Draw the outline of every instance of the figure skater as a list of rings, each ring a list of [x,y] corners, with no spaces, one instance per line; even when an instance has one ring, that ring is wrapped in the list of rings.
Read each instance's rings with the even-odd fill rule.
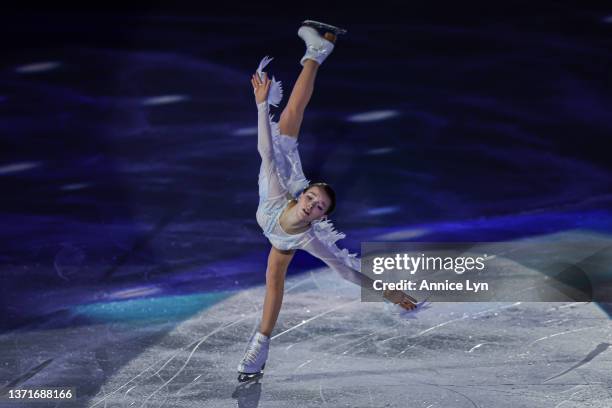
[[[318,68],[334,49],[336,36],[347,31],[327,24],[305,20],[298,31],[298,36],[305,42],[306,52],[300,62],[303,67],[294,86],[286,106],[282,112],[279,123],[274,123],[269,115],[269,103],[276,106],[282,97],[282,89],[275,79],[270,80],[263,69],[272,60],[265,57],[251,79],[258,111],[258,151],[262,160],[259,176],[259,204],[256,214],[257,222],[272,245],[268,258],[266,274],[266,289],[262,316],[258,330],[251,336],[242,361],[238,364],[239,381],[243,382],[261,377],[267,359],[271,334],[276,323],[282,301],[286,271],[297,249],[305,250],[322,261],[346,279],[359,285],[372,287],[370,278],[360,272],[361,268],[360,260],[356,256],[338,248],[334,242],[346,236],[336,231],[326,217],[333,211],[336,204],[335,191],[327,183],[310,183],[304,176],[298,151],[297,140],[305,109],[311,97]],[[416,308],[416,300],[400,291],[384,291],[384,298],[408,310]]]

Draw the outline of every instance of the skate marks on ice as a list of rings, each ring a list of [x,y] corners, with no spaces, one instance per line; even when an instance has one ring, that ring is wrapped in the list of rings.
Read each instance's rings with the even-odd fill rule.
[[[581,366],[589,362],[594,359],[594,358],[608,349],[610,345],[609,343],[600,343],[599,345],[580,361],[566,370],[547,379],[543,382],[547,382],[560,377]]]
[[[316,315],[293,326],[283,331],[282,332],[271,337],[272,340],[277,338],[285,334],[306,324],[314,320],[334,311],[338,309],[346,307],[358,301],[359,300],[355,300],[350,302],[344,303],[323,312]]]
[[[0,397],[5,396],[8,392],[8,390],[13,389],[20,385],[43,370],[50,364],[54,361],[50,358],[41,363],[29,370],[25,373],[12,380],[2,387],[0,389]]]
[[[373,379],[380,376],[385,389],[392,387],[390,379],[396,377],[408,377],[402,386],[412,387],[406,384],[419,384],[422,389],[429,387],[448,390],[446,403],[440,399],[432,406],[488,406],[501,395],[513,396],[507,406],[519,403],[536,406],[561,401],[561,392],[580,384],[589,388],[594,401],[608,401],[609,396],[598,396],[606,384],[597,380],[597,375],[589,379],[569,378],[556,384],[543,383],[555,369],[570,359],[580,361],[585,353],[585,338],[579,335],[587,331],[589,343],[610,335],[610,325],[605,315],[594,305],[585,305],[583,310],[572,310],[569,314],[564,313],[568,308],[550,308],[551,304],[525,303],[516,302],[512,304],[452,304],[436,303],[429,312],[410,322],[402,320],[389,321],[387,326],[372,330],[372,325],[361,325],[361,321],[385,320],[385,316],[379,315],[372,319],[368,318],[369,310],[361,308],[362,304],[342,311],[348,316],[359,316],[359,321],[342,322],[353,330],[334,334],[329,326],[320,337],[336,340],[332,344],[305,332],[306,339],[300,338],[285,347],[284,357],[294,363],[286,381],[313,382],[324,385],[320,390],[329,404],[334,405],[329,393],[338,395],[337,402],[344,401],[337,391],[342,380],[349,379],[346,385],[359,383],[365,388],[360,398],[368,401]],[[541,333],[552,336],[548,341],[559,342],[564,355],[558,357],[559,351],[549,347],[543,341],[530,345],[533,341],[543,337]],[[554,331],[562,320],[562,328],[588,321],[589,327],[579,327],[564,336],[556,334],[570,330]],[[610,362],[602,361],[593,371],[603,373]],[[475,372],[470,381],[455,381],[456,377],[466,380],[465,371]],[[309,348],[303,358],[299,358],[301,348]],[[323,349],[324,353],[318,359],[313,351]],[[337,342],[340,337],[352,337],[349,341]],[[464,395],[463,402],[457,402],[458,394]],[[375,401],[385,400],[384,396],[378,395]],[[358,361],[364,357],[368,360],[362,364]],[[411,395],[422,391],[410,390]],[[547,321],[543,328],[537,326]]]
[[[330,270],[322,269],[288,279],[284,303],[271,347],[265,376],[257,382],[239,385],[236,381],[236,365],[259,316],[264,290],[260,287],[241,292],[180,325],[174,332],[126,365],[103,385],[107,397],[100,396],[92,401],[103,407],[102,397],[111,406],[186,406],[211,407],[237,404],[242,407],[331,406],[372,402],[370,406],[404,406],[407,393],[416,405],[465,407],[564,406],[586,407],[595,402],[604,406],[612,401],[605,388],[610,385],[605,376],[611,366],[609,350],[600,345],[612,343],[612,329],[606,315],[594,304],[567,305],[546,303],[436,303],[409,320],[387,312],[382,303],[363,303],[359,301],[359,290],[340,279]]]
[[[94,401],[91,407],[95,407],[102,403],[106,404],[110,397],[119,393],[129,385],[134,384],[124,393],[123,398],[125,399],[128,393],[142,384],[136,382],[145,383],[152,379],[155,381],[160,380],[164,382],[143,398],[142,394],[138,399],[142,402],[140,406],[144,406],[158,393],[169,385],[174,379],[180,375],[191,360],[195,353],[205,341],[220,332],[236,325],[251,317],[251,315],[248,315],[227,324],[223,323],[218,327],[209,332],[200,338],[182,347],[167,358],[156,360],[127,381],[110,392],[104,394],[101,398]],[[190,351],[183,363],[169,379],[165,380],[160,373],[176,359],[177,361],[184,352]],[[202,375],[198,375],[188,383],[174,392],[175,397],[179,395],[179,392],[198,380]]]

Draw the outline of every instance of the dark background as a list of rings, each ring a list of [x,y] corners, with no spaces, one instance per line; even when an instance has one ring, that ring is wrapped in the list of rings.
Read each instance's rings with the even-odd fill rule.
[[[268,245],[255,221],[257,190],[256,114],[249,78],[264,54],[276,58],[267,69],[285,84],[285,102],[299,70],[304,45],[295,33],[305,18],[328,22],[349,29],[319,72],[315,92],[302,128],[300,148],[307,178],[331,182],[340,198],[333,222],[349,236],[339,244],[355,251],[366,240],[496,241],[575,230],[607,235],[612,228],[610,178],[612,6],[580,2],[417,2],[378,2],[367,5],[295,3],[171,3],[121,5],[23,5],[0,15],[3,49],[0,71],[0,170],[2,246],[0,253],[0,327],[6,329],[41,324],[55,315],[72,325],[74,306],[151,296],[236,290],[263,282]],[[295,258],[290,274],[321,265],[303,253]]]

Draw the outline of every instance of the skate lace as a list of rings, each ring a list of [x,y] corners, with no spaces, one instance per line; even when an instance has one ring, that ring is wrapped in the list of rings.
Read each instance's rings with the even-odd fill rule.
[[[250,363],[254,363],[256,360],[258,356],[259,352],[261,348],[258,342],[253,342],[249,347],[246,352],[245,359],[246,362]]]

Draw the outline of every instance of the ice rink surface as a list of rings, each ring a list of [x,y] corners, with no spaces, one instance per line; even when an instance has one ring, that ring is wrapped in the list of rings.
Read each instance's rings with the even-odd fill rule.
[[[78,401],[48,406],[127,407],[308,407],[331,406],[362,407],[603,407],[612,405],[611,355],[612,325],[601,304],[585,302],[430,303],[415,313],[401,313],[390,304],[361,302],[358,287],[347,282],[325,267],[289,278],[286,283],[284,305],[272,339],[270,355],[262,380],[239,385],[235,369],[260,315],[264,291],[263,286],[223,294],[203,310],[182,322],[162,321],[151,303],[134,304],[152,317],[126,322],[111,322],[78,326],[78,315],[63,328],[14,332],[0,336],[4,364],[0,373],[25,387],[74,385],[78,391]],[[123,315],[127,315],[129,306],[124,306]],[[43,365],[37,372],[30,367]]]

